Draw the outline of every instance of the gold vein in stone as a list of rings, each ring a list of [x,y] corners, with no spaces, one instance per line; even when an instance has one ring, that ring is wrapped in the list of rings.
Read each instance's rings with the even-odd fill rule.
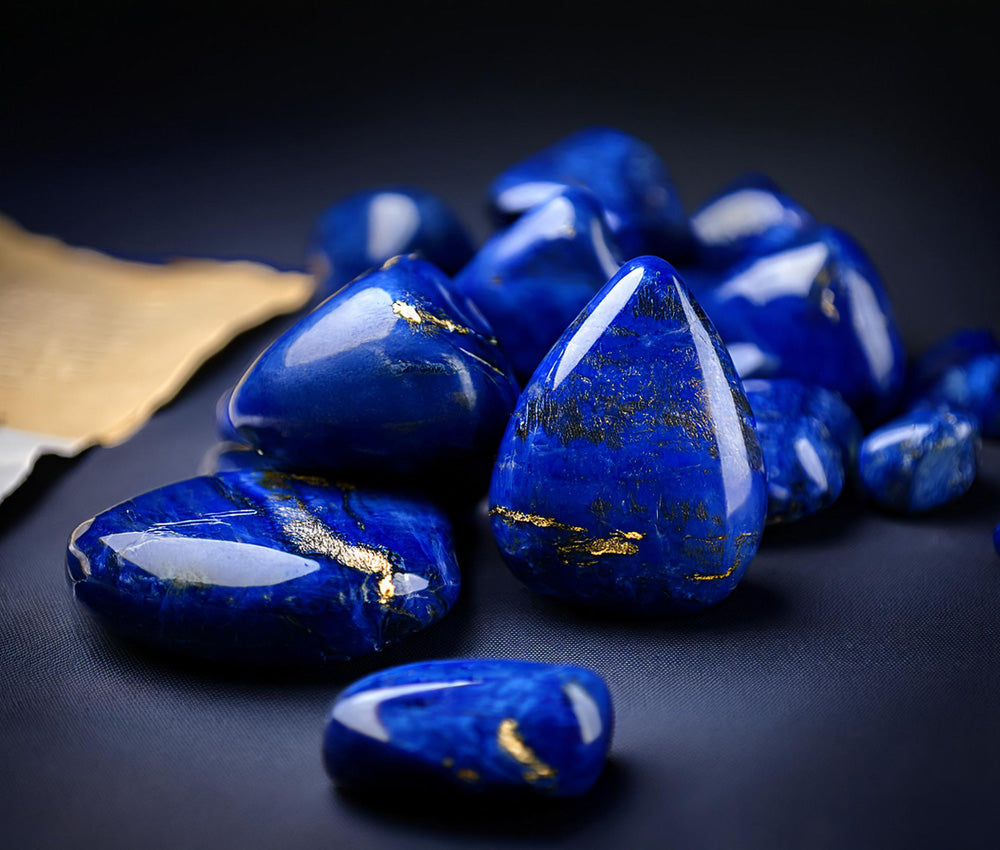
[[[578,539],[572,539],[557,546],[562,554],[578,554],[605,555],[609,554],[630,555],[638,552],[638,546],[634,541],[643,539],[645,535],[641,532],[614,530],[606,537],[596,537],[584,536]],[[568,525],[552,518],[527,513],[500,506],[494,506],[489,514],[498,516],[506,522],[526,523],[544,528],[553,528],[569,532],[576,535],[587,535],[587,531],[584,527]]]
[[[526,768],[522,774],[527,781],[534,782],[540,779],[550,779],[556,776],[557,770],[539,759],[535,752],[526,742],[516,720],[512,718],[504,718],[497,728],[497,743],[501,750],[505,752]]]
[[[423,308],[417,307],[406,302],[397,300],[392,303],[392,312],[414,326],[425,325],[440,328],[449,332],[464,334],[473,334],[474,331],[449,319],[436,316]]]

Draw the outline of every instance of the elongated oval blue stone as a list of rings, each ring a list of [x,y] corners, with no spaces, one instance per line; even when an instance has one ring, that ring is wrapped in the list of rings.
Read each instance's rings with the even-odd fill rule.
[[[262,353],[236,386],[230,407],[230,417],[242,438],[266,454],[295,465],[369,475],[425,477],[432,472],[436,475],[426,483],[457,487],[462,479],[486,481],[494,453],[518,394],[518,386],[490,328],[471,301],[452,294],[443,273],[424,260],[403,256],[356,280],[307,315]]]
[[[787,523],[816,512],[832,504],[840,495],[845,481],[845,462],[853,457],[852,446],[856,448],[860,426],[845,403],[835,393],[791,379],[757,380],[744,381],[744,390],[753,413],[764,457],[768,492],[767,522],[772,523]],[[844,429],[843,422],[852,422],[857,428],[843,445],[835,436],[833,428]]]
[[[757,549],[766,513],[766,481],[752,414],[725,347],[671,265],[657,257],[643,257],[627,262],[581,313],[542,362],[525,389],[501,444],[489,492],[493,534],[509,567],[531,590],[591,605],[654,613],[696,610],[721,600],[735,587]]]
[[[859,454],[859,481],[865,493],[879,505],[890,510],[906,513],[922,512],[945,504],[963,495],[971,486],[977,473],[979,441],[974,422],[962,414],[945,410],[918,409],[895,419],[869,434],[862,443]]]
[[[607,686],[595,672],[579,667],[501,660],[453,660],[416,663],[381,671],[352,684],[336,700],[326,726],[322,752],[328,773],[340,786],[360,788],[460,788],[478,791],[523,790],[550,796],[570,796],[584,793],[595,783],[603,767],[612,736],[613,710]]]
[[[700,292],[702,303],[728,346],[741,377],[793,377],[837,391],[867,424],[883,421],[894,409],[902,389],[905,369],[905,352],[886,292],[875,269],[856,242],[841,231],[825,226],[781,251],[734,266],[717,285]]]
[[[604,208],[608,222],[625,257],[651,253],[678,259],[686,255],[690,247],[690,231],[677,192],[662,161],[648,144],[617,129],[594,127],[579,131],[511,167],[496,178],[490,189],[491,203],[499,215],[506,219],[516,217],[568,187],[581,186],[593,192]]]
[[[205,657],[253,663],[309,663],[347,659],[375,652],[441,619],[458,596],[460,582],[450,523],[441,511],[427,502],[330,483],[320,478],[254,470],[184,480],[126,501],[81,524],[71,535],[67,565],[75,596],[116,632],[168,649]]]
[[[991,331],[983,329],[963,329],[946,338],[924,353],[912,366],[907,380],[907,400],[911,406],[947,407],[961,412],[974,419],[982,434],[988,437],[1000,437],[1000,342]]]
[[[702,264],[719,269],[746,259],[774,252],[790,244],[801,234],[815,225],[813,217],[794,200],[782,192],[771,179],[763,175],[751,174],[738,178],[707,201],[691,216],[690,224],[697,257]]]
[[[540,361],[584,306],[620,267],[622,259],[612,234],[604,222],[602,210],[593,195],[582,189],[568,189],[535,207],[502,232],[490,239],[453,281],[455,289],[472,300],[481,309],[495,331],[518,376],[523,382],[529,378]]]
[[[377,268],[391,258],[403,254],[417,253],[449,274],[457,272],[473,254],[472,244],[464,228],[447,204],[431,193],[410,187],[390,187],[356,193],[341,200],[326,210],[318,219],[309,240],[308,263],[317,279],[318,293],[321,298],[332,294],[359,275]]]

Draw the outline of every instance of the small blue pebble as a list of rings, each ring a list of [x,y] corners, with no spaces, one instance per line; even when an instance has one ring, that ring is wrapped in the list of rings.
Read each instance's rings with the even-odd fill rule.
[[[79,525],[69,541],[67,563],[75,597],[121,634],[165,649],[203,657],[251,663],[305,664],[353,658],[375,652],[432,624],[447,613],[457,598],[460,582],[451,526],[444,514],[428,502],[329,482],[317,477],[253,470],[181,481],[128,500]]]
[[[616,129],[596,127],[579,131],[511,167],[497,177],[490,189],[490,198],[495,211],[505,220],[516,217],[568,187],[583,187],[593,192],[603,207],[609,224],[625,257],[633,257],[645,253],[656,254],[674,261],[681,261],[690,252],[690,231],[678,194],[663,163],[651,147],[633,136]]]
[[[382,670],[349,686],[336,700],[329,716],[323,742],[323,757],[328,774],[341,787],[367,789],[459,789],[478,792],[519,791],[554,797],[581,795],[594,785],[604,765],[613,732],[613,709],[607,686],[595,672],[579,667],[501,660],[452,660],[423,662]]]
[[[879,505],[890,510],[906,513],[916,513],[929,510],[957,499],[971,487],[977,473],[979,441],[975,423],[963,414],[946,410],[923,408],[914,410],[888,423],[869,434],[861,444],[858,461],[859,482],[863,491]]]
[[[786,246],[802,233],[815,225],[813,217],[795,201],[783,193],[771,179],[762,175],[745,175],[727,186],[698,209],[691,217],[691,229],[698,260],[705,266],[719,268],[753,257],[773,252]]]
[[[449,274],[453,274],[468,262],[473,252],[472,244],[466,232],[451,209],[439,198],[425,191],[403,186],[361,192],[347,197],[325,210],[315,224],[308,246],[308,264],[317,279],[318,296],[324,299],[361,274],[379,267],[390,258],[402,254],[417,253]]]
[[[490,239],[453,281],[454,289],[472,300],[481,309],[495,331],[519,379],[526,381],[562,332],[600,288],[616,273],[622,262],[615,240],[604,222],[602,210],[593,195],[583,189],[569,189],[535,207],[502,232]]]

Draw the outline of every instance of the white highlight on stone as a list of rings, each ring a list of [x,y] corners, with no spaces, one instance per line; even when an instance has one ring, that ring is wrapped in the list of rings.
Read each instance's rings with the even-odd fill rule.
[[[569,699],[580,730],[581,739],[584,744],[590,744],[600,736],[603,730],[599,709],[596,703],[586,689],[576,682],[571,681],[562,686],[563,691]]]

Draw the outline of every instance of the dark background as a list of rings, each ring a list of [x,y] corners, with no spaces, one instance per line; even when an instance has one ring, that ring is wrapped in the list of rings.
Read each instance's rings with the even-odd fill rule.
[[[699,617],[667,621],[590,620],[528,594],[507,574],[486,538],[465,570],[464,598],[441,625],[377,659],[312,674],[254,674],[177,662],[112,640],[76,611],[62,575],[65,540],[74,525],[112,503],[192,473],[213,441],[213,401],[285,320],[246,336],[215,360],[131,442],[69,462],[51,459],[0,511],[0,843],[12,847],[429,847],[454,842],[695,847],[995,847],[995,791],[1000,781],[1000,566],[989,536],[1000,515],[1000,447],[985,446],[983,475],[966,499],[933,515],[910,519],[879,517],[848,497],[822,516],[768,533],[760,554],[731,600]],[[769,5],[769,11],[723,1],[697,7],[554,4],[176,4],[13,3],[0,24],[0,209],[33,229],[128,256],[249,256],[298,267],[309,225],[322,208],[344,192],[393,181],[418,184],[450,200],[479,238],[490,232],[482,201],[487,182],[502,167],[580,126],[605,122],[641,135],[662,153],[689,209],[740,170],[766,170],[818,216],[853,231],[882,270],[909,345],[916,350],[963,323],[1000,327],[995,46],[989,3]],[[591,797],[550,807],[350,798],[332,791],[318,761],[323,714],[340,686],[377,666],[452,655],[506,656],[586,663],[607,677],[617,701],[618,725],[610,767]]]

